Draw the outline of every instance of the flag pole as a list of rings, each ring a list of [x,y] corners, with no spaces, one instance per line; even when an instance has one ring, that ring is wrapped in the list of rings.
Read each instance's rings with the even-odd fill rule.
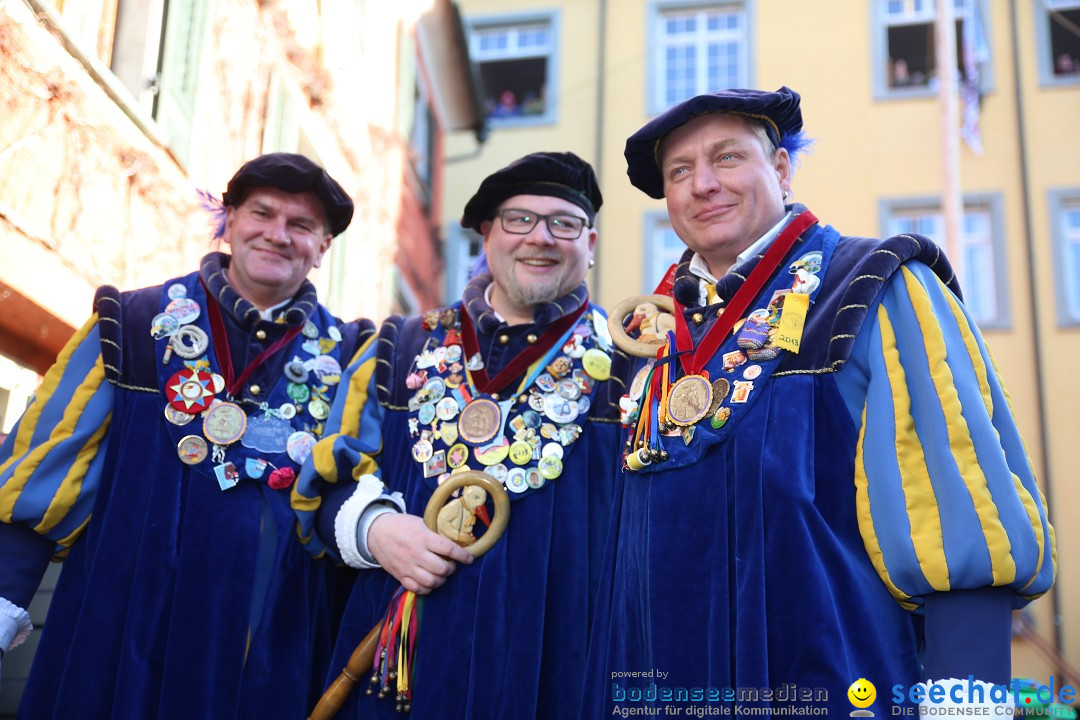
[[[963,259],[959,253],[960,224],[962,215],[959,139],[958,85],[956,75],[956,50],[954,0],[937,0],[935,18],[935,55],[937,72],[941,135],[942,189],[942,203],[945,231],[944,245],[946,253],[955,269],[963,271]]]

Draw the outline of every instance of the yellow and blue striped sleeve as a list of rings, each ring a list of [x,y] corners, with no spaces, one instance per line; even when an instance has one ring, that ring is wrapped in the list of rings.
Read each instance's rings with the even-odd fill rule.
[[[854,351],[865,355],[855,362],[865,368],[866,387],[856,457],[855,480],[859,528],[873,565],[895,598],[911,610],[920,605],[924,596],[933,592],[999,587],[1012,588],[1017,608],[1051,588],[1056,570],[1055,540],[1043,499],[1001,381],[984,340],[962,304],[925,265],[914,263],[902,267],[889,281],[878,306],[873,308]]]
[[[365,474],[381,475],[376,459],[382,447],[383,410],[377,399],[375,378],[377,334],[373,334],[357,352],[342,376],[341,387],[334,399],[325,427],[325,433],[303,465],[291,494],[292,506],[298,517],[300,540],[313,555],[320,556],[329,544],[333,546],[332,538],[321,539],[315,530],[317,513],[322,504],[322,496],[328,489],[327,483],[336,485],[340,481],[355,480]]]
[[[95,314],[69,341],[45,376],[36,396],[0,450],[0,522],[25,524],[56,543],[62,551],[74,542],[88,522],[99,483],[105,453],[100,451],[109,426],[113,405],[113,386],[106,380]]]

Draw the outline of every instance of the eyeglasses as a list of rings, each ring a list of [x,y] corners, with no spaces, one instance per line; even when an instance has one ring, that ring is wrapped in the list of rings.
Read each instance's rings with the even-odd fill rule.
[[[568,214],[555,214],[545,215],[522,209],[507,208],[498,210],[496,214],[500,219],[502,228],[506,233],[525,235],[531,232],[536,226],[540,220],[544,220],[547,228],[553,238],[570,240],[579,238],[585,226],[591,227],[586,218]]]

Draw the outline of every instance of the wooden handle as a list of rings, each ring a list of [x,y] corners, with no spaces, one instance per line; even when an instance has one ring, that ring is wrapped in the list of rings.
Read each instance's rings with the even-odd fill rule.
[[[510,504],[505,488],[491,476],[483,472],[470,470],[453,475],[436,488],[427,504],[424,516],[424,523],[434,532],[438,513],[448,499],[451,493],[458,488],[475,485],[483,488],[492,496],[495,506],[495,515],[489,528],[479,540],[465,549],[475,557],[479,557],[488,551],[503,534],[508,524]],[[364,638],[354,651],[343,671],[324,693],[310,715],[308,720],[331,720],[338,713],[357,683],[371,671],[374,665],[374,656],[382,623],[378,623]]]
[[[341,708],[358,681],[365,676],[373,667],[375,650],[382,623],[375,626],[364,638],[352,654],[344,670],[324,693],[310,715],[308,720],[331,720]]]
[[[674,315],[674,303],[671,297],[664,295],[644,295],[629,297],[615,305],[611,310],[608,317],[608,330],[613,341],[620,349],[629,354],[639,357],[654,358],[658,349],[666,340],[656,343],[647,343],[629,337],[623,325],[625,318],[639,305],[646,302],[654,304],[661,310]]]

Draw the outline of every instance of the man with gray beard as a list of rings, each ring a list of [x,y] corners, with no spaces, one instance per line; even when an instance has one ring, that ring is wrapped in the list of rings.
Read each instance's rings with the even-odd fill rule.
[[[617,404],[608,397],[611,346],[602,312],[590,304],[584,279],[598,239],[593,220],[603,200],[591,165],[571,153],[533,153],[486,177],[464,210],[462,225],[482,233],[488,271],[474,274],[458,303],[417,317],[387,319],[377,339],[361,350],[345,374],[348,390],[333,409],[325,437],[300,475],[294,501],[309,550],[327,549],[361,571],[351,596],[331,667],[341,668],[366,632],[387,618],[385,626],[410,628],[409,607],[396,615],[399,586],[424,597],[419,636],[376,654],[373,689],[392,698],[416,720],[577,717],[586,649],[618,455]],[[420,516],[437,486],[455,473],[480,469],[502,483],[513,502],[508,529],[491,551],[475,560],[452,539],[428,530]],[[354,691],[340,718],[395,717],[395,702]],[[457,501],[445,510],[478,535],[483,531],[484,508]]]

